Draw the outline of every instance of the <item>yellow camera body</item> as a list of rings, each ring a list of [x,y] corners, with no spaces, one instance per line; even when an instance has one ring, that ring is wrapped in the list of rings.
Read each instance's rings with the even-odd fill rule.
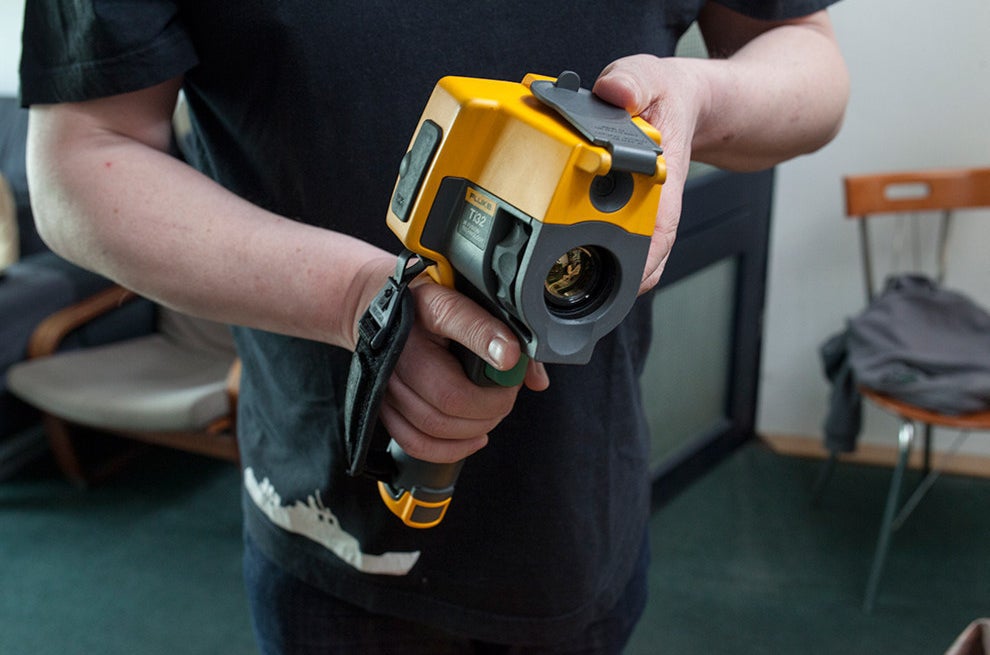
[[[529,358],[548,363],[586,364],[596,343],[625,317],[635,301],[648,253],[666,171],[658,132],[647,123],[581,89],[577,74],[565,71],[557,79],[529,74],[521,83],[449,76],[437,83],[400,166],[387,217],[388,224],[410,252],[420,256],[435,281],[466,294],[513,328],[526,354],[511,372],[498,372],[464,349],[460,353],[467,375],[478,384],[520,385]],[[443,521],[463,462],[440,464],[416,460],[391,441],[379,486],[382,501],[408,526],[427,529]],[[386,285],[375,325],[384,325],[397,304],[393,287]],[[402,254],[395,279],[404,278],[409,254]]]
[[[435,263],[429,270],[435,281],[471,296],[513,328],[529,357],[548,363],[587,363],[596,342],[624,318],[635,300],[648,252],[666,171],[658,132],[645,121],[604,102],[580,86],[576,73],[564,72],[556,79],[530,74],[521,82],[446,76],[436,84],[401,166],[386,221],[408,249]]]

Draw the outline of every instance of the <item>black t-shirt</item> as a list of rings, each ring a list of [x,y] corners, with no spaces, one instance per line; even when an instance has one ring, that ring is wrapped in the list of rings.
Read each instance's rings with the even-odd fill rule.
[[[483,639],[551,640],[572,634],[610,608],[627,582],[642,543],[649,502],[648,435],[637,385],[650,334],[648,299],[641,299],[623,324],[599,343],[588,366],[550,366],[551,389],[541,393],[521,392],[512,414],[493,432],[489,445],[467,461],[445,521],[429,531],[406,528],[384,508],[372,481],[347,478],[340,439],[343,390],[350,353],[323,344],[245,328],[234,329],[244,366],[237,426],[244,473],[246,527],[268,555],[293,574],[357,604]],[[81,100],[143,88],[182,73],[193,124],[191,163],[242,197],[282,215],[348,233],[393,251],[400,246],[383,221],[399,163],[433,84],[445,74],[520,80],[528,72],[555,75],[566,68],[578,72],[587,87],[613,59],[636,53],[671,54],[677,39],[695,18],[703,0],[648,2],[443,2],[255,0],[233,3],[210,0],[27,1],[20,89],[23,104]],[[829,0],[732,2],[725,3],[752,15],[781,17],[811,12]]]

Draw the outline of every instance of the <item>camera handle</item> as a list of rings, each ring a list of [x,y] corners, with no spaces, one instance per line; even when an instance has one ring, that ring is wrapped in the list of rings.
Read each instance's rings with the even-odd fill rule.
[[[378,480],[379,494],[387,507],[408,526],[416,528],[432,528],[441,522],[451,501],[455,485],[465,460],[447,464],[435,463],[417,459],[405,453],[394,440],[389,442],[388,451],[396,470],[389,481]]]
[[[390,437],[379,422],[378,413],[388,379],[407,340],[414,318],[413,301],[407,291],[408,283],[433,262],[422,257],[410,266],[415,254],[407,250],[399,256],[395,272],[373,301],[359,323],[359,337],[349,372],[344,411],[344,440],[348,463],[348,473],[353,476],[364,475],[378,480],[380,496],[390,511],[410,527],[429,528],[438,525],[443,519],[464,461],[447,464],[428,462],[411,457]],[[469,378],[484,386],[521,384],[529,359],[524,355],[511,371],[499,371],[456,342],[452,349],[459,358]]]
[[[405,453],[396,442],[391,441],[388,449],[396,470],[389,481],[379,481],[379,489],[382,499],[392,512],[410,526],[420,528],[433,527],[441,521],[451,500],[456,482],[465,460],[447,464],[428,462],[414,458]],[[452,341],[451,350],[460,360],[467,376],[479,386],[514,386],[523,382],[529,358],[523,353],[517,365],[508,371],[499,371],[460,344]]]

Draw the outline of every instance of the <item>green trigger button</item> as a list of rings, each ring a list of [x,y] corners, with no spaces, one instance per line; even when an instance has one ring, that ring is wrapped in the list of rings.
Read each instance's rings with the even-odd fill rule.
[[[495,368],[489,364],[485,364],[485,376],[499,386],[512,387],[523,383],[529,359],[527,355],[523,354],[515,366],[507,371],[502,371]]]

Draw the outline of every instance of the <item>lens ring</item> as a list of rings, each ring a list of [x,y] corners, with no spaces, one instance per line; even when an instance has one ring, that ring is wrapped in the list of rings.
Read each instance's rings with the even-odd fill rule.
[[[548,310],[557,317],[574,318],[585,316],[594,311],[604,300],[610,287],[610,259],[596,246],[578,246],[567,251],[554,262],[547,274],[544,283],[544,297]]]

